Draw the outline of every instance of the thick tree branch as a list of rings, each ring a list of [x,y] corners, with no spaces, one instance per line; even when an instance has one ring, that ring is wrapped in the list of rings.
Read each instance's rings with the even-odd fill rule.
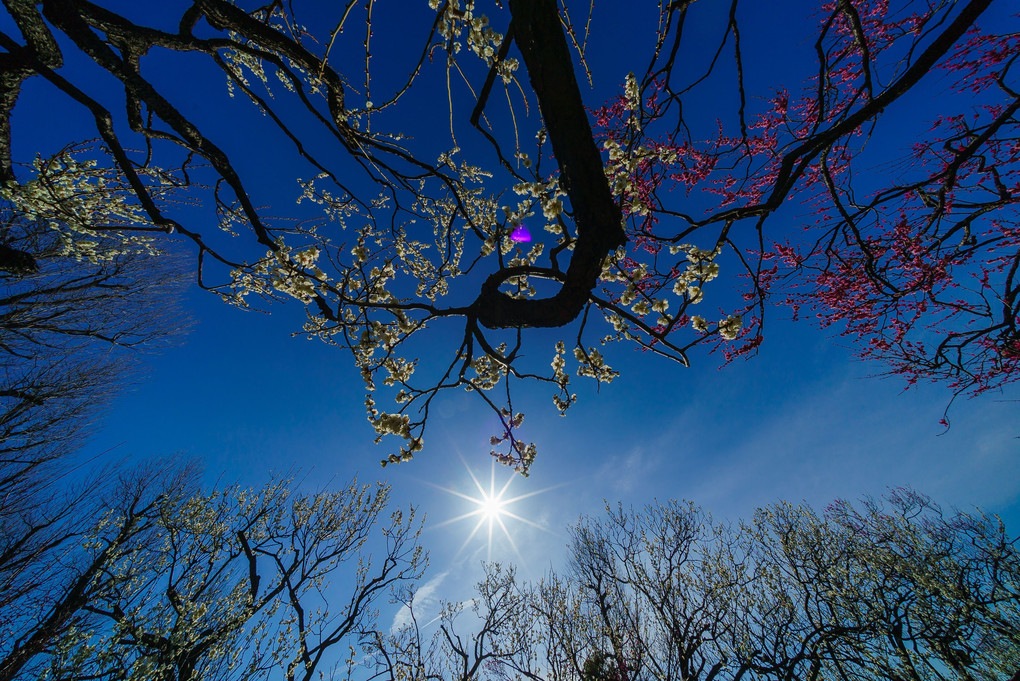
[[[596,285],[606,253],[625,244],[621,210],[614,200],[603,170],[603,161],[595,142],[575,75],[570,53],[561,25],[555,0],[514,0],[509,3],[517,45],[522,54],[561,173],[560,184],[568,194],[577,227],[578,237],[562,288],[551,298],[520,300],[492,288],[485,288],[473,306],[473,312],[480,324],[489,328],[532,327],[555,327],[567,324],[579,315]]]

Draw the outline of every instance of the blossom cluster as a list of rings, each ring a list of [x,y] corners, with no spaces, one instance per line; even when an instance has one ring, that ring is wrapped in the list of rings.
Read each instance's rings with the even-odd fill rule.
[[[145,235],[143,231],[166,230],[161,226],[157,227],[135,197],[127,179],[108,164],[101,164],[102,150],[94,145],[82,144],[68,147],[49,159],[36,156],[29,168],[31,176],[23,181],[0,188],[0,197],[9,202],[14,210],[26,220],[42,222],[58,237],[62,256],[96,263],[128,253],[159,254],[153,237]],[[154,200],[165,201],[175,197],[177,180],[157,167],[141,168],[137,173],[148,185]]]
[[[498,74],[505,83],[509,83],[519,66],[518,60],[512,56],[497,62],[497,55],[503,36],[491,27],[487,16],[475,13],[475,0],[465,0],[462,8],[460,0],[429,0],[429,6],[434,10],[441,11],[438,27],[438,33],[445,41],[448,49],[455,55],[462,49],[462,39],[466,41],[468,48],[489,66],[495,65]]]

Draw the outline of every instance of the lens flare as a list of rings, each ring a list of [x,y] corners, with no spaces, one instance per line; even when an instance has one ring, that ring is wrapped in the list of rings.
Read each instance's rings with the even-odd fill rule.
[[[530,242],[532,238],[530,233],[524,225],[518,225],[512,232],[510,236],[511,240],[515,242]]]

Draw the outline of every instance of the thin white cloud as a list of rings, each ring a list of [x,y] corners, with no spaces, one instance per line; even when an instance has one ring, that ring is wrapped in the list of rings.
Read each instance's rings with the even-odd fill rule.
[[[654,454],[650,454],[643,445],[635,445],[626,454],[609,456],[605,462],[598,468],[597,475],[600,479],[610,481],[610,490],[616,495],[625,495],[634,492],[640,485],[645,486],[652,477],[660,462],[661,456]]]
[[[436,592],[450,572],[450,568],[435,576],[413,592],[412,601],[420,622],[423,616],[428,616],[429,609],[434,609],[438,602]],[[394,616],[390,629],[391,634],[395,633],[402,627],[410,623],[410,610],[407,605],[403,605]]]
[[[865,494],[880,495],[888,488],[906,484],[947,505],[997,507],[1014,501],[1020,492],[1020,481],[1013,472],[1020,463],[1015,424],[1008,416],[1010,405],[965,403],[954,405],[954,426],[944,435],[937,422],[947,396],[934,388],[902,391],[890,383],[847,378],[816,386],[781,402],[758,403],[755,412],[744,417],[756,425],[746,429],[734,429],[723,437],[697,432],[698,415],[686,414],[672,430],[688,436],[675,438],[669,469],[658,476],[660,480],[674,479],[678,483],[668,496],[688,498],[724,517],[748,516],[752,509],[783,499],[824,505],[836,497],[855,499]],[[704,445],[690,450],[691,441]]]

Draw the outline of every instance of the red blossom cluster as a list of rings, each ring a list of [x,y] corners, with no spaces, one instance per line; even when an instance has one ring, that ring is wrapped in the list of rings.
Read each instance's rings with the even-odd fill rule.
[[[673,86],[669,73],[645,78],[641,108],[623,94],[592,113],[598,140],[624,152],[606,166],[616,179],[618,198],[628,220],[629,255],[617,264],[639,291],[651,298],[669,290],[685,270],[684,252],[670,259],[664,247],[699,240],[729,251],[744,270],[744,325],[736,339],[728,341],[711,332],[692,341],[715,343],[727,362],[755,351],[762,341],[765,302],[769,297],[792,308],[795,319],[808,311],[815,322],[854,341],[862,358],[881,360],[911,385],[920,380],[945,380],[954,392],[976,395],[1020,379],[1020,335],[1015,322],[1020,309],[1020,219],[1016,208],[1020,197],[1020,98],[1014,66],[1020,57],[1020,33],[992,33],[973,27],[952,45],[939,46],[939,29],[954,15],[942,5],[930,6],[921,14],[891,8],[888,0],[834,0],[822,6],[818,74],[795,96],[783,88],[760,100],[762,109],[745,122],[742,107],[739,133],[730,134],[721,120],[714,138],[692,143],[678,106],[683,91]],[[899,79],[915,78],[920,53],[942,50],[927,79],[948,72],[955,85],[936,94],[938,105],[926,123],[921,116],[900,134],[907,155],[890,161],[888,144],[872,141],[883,134],[878,118],[899,93]],[[792,199],[810,213],[804,230],[797,234],[773,232],[764,220]],[[687,324],[694,311],[685,298],[672,324],[655,326],[648,347]],[[756,245],[732,228],[743,221],[754,222]],[[882,167],[884,176],[860,169]]]

